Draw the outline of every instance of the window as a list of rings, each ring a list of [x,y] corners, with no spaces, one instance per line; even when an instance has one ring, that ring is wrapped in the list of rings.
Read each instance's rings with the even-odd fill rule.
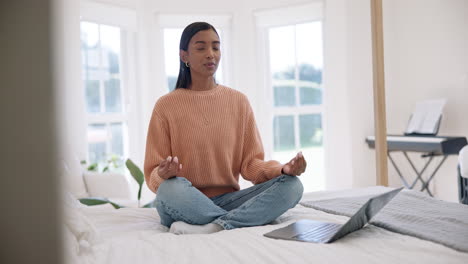
[[[91,163],[104,163],[113,155],[120,157],[127,156],[127,114],[124,103],[125,91],[123,86],[122,61],[122,50],[121,45],[125,31],[118,27],[84,21],[81,21],[81,35],[82,77],[85,96],[88,125],[87,133],[88,149],[88,161]]]
[[[168,88],[169,92],[170,91],[174,90],[176,83],[179,71],[180,60],[179,57],[179,45],[180,39],[183,29],[181,28],[165,28],[164,31],[164,44],[165,62],[165,66]]]
[[[273,151],[272,158],[284,162],[289,161],[300,149],[308,160],[307,177],[301,177],[306,191],[320,190],[324,188],[322,116],[323,112],[322,99],[322,23],[320,20],[283,26],[273,26],[267,28],[267,44],[269,48],[269,87],[271,96],[273,118],[271,122]]]
[[[180,62],[179,53],[180,39],[184,28],[164,28],[164,42],[165,64],[166,74],[168,87],[168,91],[174,90],[179,72],[179,66],[180,68],[179,60]],[[222,54],[221,59],[221,63],[218,68],[216,74],[216,81],[219,83],[223,83],[223,63],[224,57],[223,50],[224,50],[223,46],[222,29],[217,29],[218,34],[221,40],[221,49]]]

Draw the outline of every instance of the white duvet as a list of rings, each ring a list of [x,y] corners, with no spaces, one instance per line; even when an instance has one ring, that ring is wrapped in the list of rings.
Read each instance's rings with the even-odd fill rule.
[[[344,216],[333,215],[299,205],[287,212],[270,225],[222,231],[214,234],[204,235],[175,235],[168,233],[166,228],[159,224],[159,217],[155,209],[135,208],[114,209],[110,206],[84,207],[74,205],[67,208],[65,235],[66,242],[66,257],[69,263],[126,263],[130,264],[149,263],[321,263],[467,263],[468,255],[435,243],[408,236],[398,234],[370,225],[331,244],[320,244],[271,239],[263,236],[263,234],[301,219],[311,219],[339,223],[344,223],[348,218]],[[381,193],[387,189],[383,187],[370,187],[370,188],[341,191],[318,192],[305,194],[303,200],[309,200]]]

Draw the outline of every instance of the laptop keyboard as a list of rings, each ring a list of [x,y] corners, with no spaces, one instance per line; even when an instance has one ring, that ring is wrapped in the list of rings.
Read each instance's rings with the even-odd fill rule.
[[[316,227],[311,227],[311,229],[302,233],[299,234],[293,237],[295,239],[305,240],[316,241],[322,241],[327,238],[331,237],[340,227],[341,229],[341,225],[334,224],[330,223],[324,223]]]

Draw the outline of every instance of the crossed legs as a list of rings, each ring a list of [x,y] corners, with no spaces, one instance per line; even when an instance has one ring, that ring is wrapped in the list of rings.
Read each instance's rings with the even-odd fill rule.
[[[299,179],[294,176],[282,175],[278,177],[261,184],[255,185],[246,189],[209,198],[202,193],[191,184],[187,179],[180,177],[175,177],[164,181],[160,186],[157,192],[156,203],[156,207],[161,218],[161,224],[165,226],[169,227],[175,222],[183,222],[190,225],[208,225],[205,227],[214,232],[220,230],[219,226],[225,229],[231,229],[243,227],[263,225],[271,222],[289,209],[295,206],[302,197],[303,187]],[[185,225],[180,223],[176,225]]]

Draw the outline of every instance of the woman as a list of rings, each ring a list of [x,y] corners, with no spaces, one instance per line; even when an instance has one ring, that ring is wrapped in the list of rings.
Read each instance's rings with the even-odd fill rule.
[[[186,27],[182,34],[180,44],[180,70],[175,90],[159,99],[155,105],[150,122],[148,131],[144,169],[146,182],[151,190],[156,193],[156,207],[161,218],[161,224],[170,228],[170,232],[177,234],[202,233],[211,233],[226,229],[262,225],[269,223],[289,209],[295,206],[302,196],[303,186],[297,177],[306,170],[306,161],[300,152],[289,162],[283,165],[275,161],[264,161],[264,152],[251,107],[245,95],[235,90],[217,84],[214,77],[221,58],[219,37],[214,27],[205,22],[196,22]],[[238,181],[240,173],[244,178],[254,183],[252,187],[240,191]]]

